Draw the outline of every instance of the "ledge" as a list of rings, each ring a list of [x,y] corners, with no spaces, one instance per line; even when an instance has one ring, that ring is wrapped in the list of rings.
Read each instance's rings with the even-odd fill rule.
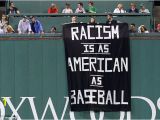
[[[62,37],[62,33],[57,33],[53,34],[49,33],[41,34],[19,34],[15,33],[13,34],[0,34],[0,40],[38,40],[36,39],[43,40],[60,40],[64,39]],[[137,33],[135,34],[130,34],[130,40],[160,40],[160,33],[151,33],[141,34]]]
[[[8,15],[10,18],[11,16],[14,17],[30,16],[45,17],[57,17],[72,16],[84,17],[89,16],[106,16],[111,13],[92,13],[78,14],[80,13],[76,14],[77,13],[69,14],[62,14],[64,13],[53,14],[43,13],[45,14],[39,13],[26,13],[17,15],[11,14]],[[112,13],[113,15],[118,16],[151,16],[151,13],[144,13],[146,14],[142,13]]]

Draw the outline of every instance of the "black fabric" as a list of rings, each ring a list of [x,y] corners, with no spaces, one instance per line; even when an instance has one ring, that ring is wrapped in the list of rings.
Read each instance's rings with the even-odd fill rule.
[[[63,26],[63,36],[65,47],[66,61],[66,65],[68,84],[68,94],[70,99],[70,103],[71,111],[91,111],[89,110],[98,111],[131,111],[131,85],[130,64],[130,54],[128,24],[124,23],[120,23],[115,25],[97,24],[91,25],[83,23],[77,23],[75,24],[67,24]],[[126,68],[121,64],[125,61]],[[112,34],[116,29],[116,27],[118,31],[112,35]],[[90,38],[91,37],[98,37],[96,38]],[[99,35],[97,34],[100,30]],[[74,37],[72,36],[74,32]]]

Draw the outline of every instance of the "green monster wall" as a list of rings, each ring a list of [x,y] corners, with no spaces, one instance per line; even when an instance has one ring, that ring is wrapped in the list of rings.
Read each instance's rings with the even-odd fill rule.
[[[66,76],[65,61],[64,46],[62,38],[50,37],[20,37],[16,38],[15,36],[6,39],[9,39],[5,41],[6,37],[1,37],[0,46],[0,97],[12,97],[11,100],[15,109],[20,104],[21,98],[19,97],[35,97],[34,100],[35,107],[37,111],[38,118],[41,119],[43,113],[49,98],[49,96],[52,100],[57,117],[60,119],[64,110],[66,101],[67,91],[67,81]],[[131,119],[151,119],[151,116],[156,114],[156,119],[160,119],[160,108],[159,110],[160,103],[158,100],[160,97],[160,62],[160,53],[159,55],[160,47],[160,41],[158,40],[160,36],[155,38],[147,36],[146,38],[142,37],[135,37],[131,39],[131,55],[132,77],[132,106]],[[29,103],[27,99],[26,99],[21,106],[18,111],[19,116],[23,119],[34,119],[32,111]],[[75,112],[75,119],[90,119],[90,112]],[[120,112],[114,113],[109,113],[104,113],[104,119],[110,120],[113,119],[120,119]],[[156,109],[151,110],[149,104],[143,100],[137,98],[133,98],[136,96],[143,97],[150,99],[150,102],[153,103],[152,107]],[[52,113],[50,108],[48,108],[44,119],[53,119]],[[6,116],[12,116],[12,111],[7,103],[7,105],[5,108],[6,112]],[[68,106],[64,115],[64,119],[70,119],[69,110]],[[96,118],[99,119],[99,114],[96,112]],[[147,40],[141,40],[143,39],[149,39]]]

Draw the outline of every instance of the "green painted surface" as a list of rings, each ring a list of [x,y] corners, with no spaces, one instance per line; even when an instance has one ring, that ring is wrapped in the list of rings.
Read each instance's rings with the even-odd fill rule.
[[[12,100],[15,107],[16,108],[20,102],[20,97],[26,96],[35,97],[35,104],[39,118],[41,118],[42,115],[47,102],[48,98],[51,97],[58,117],[60,119],[64,108],[65,102],[65,96],[67,96],[67,83],[65,65],[65,60],[64,47],[63,40],[2,40],[0,42],[0,96],[8,96],[12,97]],[[160,96],[160,86],[159,88],[160,82],[160,63],[159,65],[160,57],[159,53],[160,49],[160,40],[142,40],[138,39],[136,40],[131,40],[131,52],[132,74],[132,96],[143,96],[148,98],[153,101],[156,108],[157,113],[156,118],[160,120],[160,114],[159,110],[157,106],[157,101]],[[151,119],[151,111],[149,105],[145,102],[141,100],[137,99],[132,99],[132,119]],[[26,101],[21,107],[18,112],[22,119],[33,119],[33,114],[30,107],[29,103]],[[76,119],[90,119],[90,115],[89,112],[84,112],[78,113],[78,111],[75,115]],[[105,119],[119,119],[119,113],[105,113]],[[53,119],[50,109],[48,109],[47,113],[45,118]],[[8,105],[6,107],[6,114],[11,116],[11,112]],[[64,118],[69,118],[68,107]]]

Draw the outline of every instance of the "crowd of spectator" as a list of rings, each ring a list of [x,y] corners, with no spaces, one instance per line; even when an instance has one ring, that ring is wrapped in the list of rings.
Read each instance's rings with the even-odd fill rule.
[[[130,3],[130,8],[127,10],[124,9],[123,4],[119,3],[113,12],[114,13],[150,13],[148,9],[146,9],[144,4],[142,2],[140,5],[140,9],[138,10],[135,3]]]
[[[114,13],[149,13],[151,12],[147,9],[145,7],[144,3],[141,3],[140,5],[140,9],[137,8],[135,3],[131,2],[133,3],[130,3],[130,6],[128,10],[125,10],[123,6],[123,4],[119,3],[113,12]],[[93,1],[89,1],[88,4],[88,8],[85,9],[83,6],[83,3],[82,2],[78,2],[77,5],[77,9],[76,7],[75,13],[94,13],[98,12],[96,10],[96,6],[95,8],[94,3]],[[66,5],[64,9],[61,11],[63,12],[59,11],[59,10],[57,6],[55,6],[57,5],[53,3],[52,2],[51,7],[48,8],[48,13],[74,13],[74,12],[70,4],[68,3],[66,3]]]
[[[140,9],[138,10],[135,3],[131,2],[133,3],[130,3],[130,8],[127,10],[124,9],[123,4],[119,3],[113,12],[114,13],[149,13],[151,12],[147,9],[145,7],[144,3],[141,3],[140,5]],[[77,3],[77,7],[75,11],[75,13],[94,13],[98,12],[96,10],[96,6],[95,8],[94,3],[93,1],[89,1],[88,4],[88,8],[85,9],[83,6],[83,3],[81,2]],[[52,6],[48,8],[48,13],[61,13],[56,5],[57,4],[52,3],[51,5]],[[74,13],[73,9],[72,9],[70,4],[68,3],[66,3],[66,5],[64,9],[63,8],[62,13]]]
[[[43,27],[40,21],[34,16],[26,17],[28,16],[23,16],[23,18],[19,21],[17,30],[14,30],[10,24],[9,26],[8,17],[8,16],[4,14],[3,14],[1,19],[0,22],[0,34],[9,33],[13,33],[17,32],[20,34],[27,34],[25,33],[32,34],[36,34],[34,33],[43,34],[44,32]],[[68,3],[65,4],[65,8],[61,11],[60,12],[56,4],[52,3],[48,9],[48,14],[61,13],[59,12],[68,14],[71,13],[97,13],[95,5],[93,1],[89,1],[88,3],[88,7],[89,8],[85,9],[82,2],[78,2],[77,5],[77,7],[74,12],[70,4]],[[149,13],[151,12],[147,9],[146,9],[144,4],[142,2],[140,5],[140,9],[137,9],[136,4],[132,2],[131,4],[130,2],[130,7],[128,10],[124,9],[123,3],[122,5],[120,2],[114,10],[113,13]],[[145,25],[141,25],[138,27],[136,27],[135,23],[131,23],[129,27],[129,32],[132,33],[149,33],[149,31],[146,27]],[[9,7],[6,12],[8,14],[20,14],[20,13],[19,9],[15,6],[13,2],[10,2]],[[115,24],[121,21],[118,21],[113,19],[113,15],[112,14],[108,14],[106,24]],[[89,21],[86,23],[91,24],[98,24],[95,17],[91,17]],[[78,23],[77,16],[73,16],[72,18],[71,16],[71,23]],[[57,29],[55,26],[52,26],[49,32],[52,33],[56,33]],[[160,24],[158,24],[156,28],[155,32],[160,32]]]
[[[73,8],[72,10],[71,4],[67,3],[65,4],[65,8],[61,11],[60,11],[55,3],[52,3],[48,9],[48,13],[50,14],[59,13],[68,13],[66,14],[71,13],[96,13],[97,11],[93,1],[89,1],[88,3],[88,7],[86,9],[83,7],[83,3],[82,2],[78,2],[77,5],[77,7],[74,12]],[[122,3],[118,3],[117,7],[114,9],[113,13],[150,13],[150,11],[145,7],[144,3],[141,3],[140,5],[140,9],[137,8],[135,3],[133,1],[131,4],[130,2],[130,7],[126,10],[123,5]],[[9,14],[20,14],[20,13],[19,9],[15,6],[13,2],[10,2],[9,7],[10,8],[8,8],[6,13]]]
[[[86,10],[83,6],[83,3],[81,2],[77,3],[77,7],[75,11],[75,13],[96,13],[96,8],[94,6],[94,2],[90,1],[88,3],[88,7]],[[55,5],[57,4],[52,3],[50,7],[48,9],[48,13],[50,14],[59,13],[59,10],[57,6]],[[72,9],[70,4],[68,3],[66,3],[66,5],[64,9],[63,8],[62,13],[68,13],[66,14],[70,13],[74,13],[74,11]]]

